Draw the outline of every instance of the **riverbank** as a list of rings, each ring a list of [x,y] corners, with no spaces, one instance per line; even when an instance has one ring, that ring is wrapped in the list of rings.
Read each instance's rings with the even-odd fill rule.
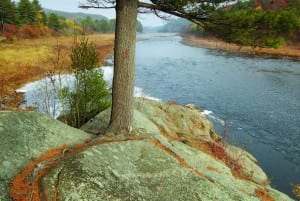
[[[17,89],[25,84],[42,78],[50,74],[66,73],[71,71],[70,65],[71,63],[69,56],[73,45],[76,39],[71,36],[62,36],[60,37],[49,37],[34,39],[29,39],[19,40],[12,43],[0,43],[0,108],[4,106],[9,108],[16,106],[19,99],[14,92]],[[112,53],[114,42],[114,34],[95,34],[84,36],[91,42],[95,43],[99,58],[100,63],[103,63],[106,56]],[[80,35],[76,38],[80,40]]]
[[[290,57],[297,60],[300,60],[300,44],[296,45],[285,45],[281,47],[276,49],[274,48],[265,48],[246,46],[242,46],[232,43],[228,43],[216,38],[211,37],[209,38],[200,37],[189,35],[182,35],[183,37],[183,43],[187,45],[200,47],[212,49],[223,50],[227,51],[243,53],[251,55],[267,55],[275,57]]]

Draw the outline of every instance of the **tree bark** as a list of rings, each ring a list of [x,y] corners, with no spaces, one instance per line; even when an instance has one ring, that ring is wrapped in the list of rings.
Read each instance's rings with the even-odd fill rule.
[[[136,30],[137,19],[138,1],[136,0],[117,0],[116,9],[116,21],[115,38],[114,61],[114,76],[113,81],[112,104],[112,109],[110,123],[108,130],[108,132],[112,132],[116,134],[120,132],[127,132],[131,130],[133,117],[133,101],[134,85],[135,63]]]

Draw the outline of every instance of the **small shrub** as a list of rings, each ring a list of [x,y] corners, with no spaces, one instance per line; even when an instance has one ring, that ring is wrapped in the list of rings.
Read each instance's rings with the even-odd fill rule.
[[[69,125],[76,127],[80,127],[84,123],[101,111],[105,109],[110,106],[110,94],[107,89],[106,82],[104,81],[102,72],[94,69],[94,68],[98,66],[98,56],[96,52],[94,44],[90,43],[86,40],[82,40],[80,43],[76,43],[72,50],[70,57],[72,62],[72,67],[75,72],[75,86],[73,91],[69,87],[63,88],[60,92],[61,103],[62,102],[66,103],[66,108],[69,109],[63,118]]]
[[[169,105],[180,105],[180,104],[173,100],[169,100],[169,102],[168,100],[166,104]]]
[[[292,191],[294,195],[295,195],[298,200],[300,200],[300,184],[293,184],[292,187],[293,185],[293,190]]]
[[[30,25],[26,25],[28,24],[24,25],[23,25],[21,29],[22,35],[25,38],[36,38],[40,36],[41,35],[40,31],[37,27]]]
[[[264,46],[269,47],[275,48],[279,48],[281,46],[285,44],[285,40],[283,38],[279,38],[271,39],[273,38],[268,38],[264,40],[263,39],[262,44],[264,44]]]
[[[233,170],[233,171],[240,172],[243,166],[240,164],[238,160],[229,160],[227,166],[228,164],[229,168]]]
[[[49,28],[47,27],[49,26],[45,26],[44,25],[40,26],[40,31],[42,35],[50,35],[51,33]]]
[[[215,142],[209,142],[209,145],[211,149],[211,152],[213,155],[214,156],[220,160],[222,160],[226,165],[228,167],[231,169],[233,175],[242,178],[244,178],[244,176],[241,172],[241,170],[243,167],[241,163],[240,163],[238,159],[234,159],[227,154],[224,146]]]
[[[19,28],[17,26],[9,24],[5,24],[4,27],[4,35],[6,38],[6,40],[11,41],[19,35]]]

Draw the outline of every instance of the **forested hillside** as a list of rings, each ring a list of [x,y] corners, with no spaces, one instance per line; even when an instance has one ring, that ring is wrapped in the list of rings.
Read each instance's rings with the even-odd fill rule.
[[[210,16],[213,19],[211,23],[207,24],[203,27],[191,23],[183,19],[171,20],[160,30],[164,32],[174,32],[187,33],[205,36],[214,36],[228,42],[231,42],[243,45],[247,45],[265,47],[278,47],[284,44],[295,43],[300,43],[300,0],[252,0],[250,1],[239,1],[235,4],[227,6],[226,8],[219,11]]]
[[[214,22],[207,25],[204,30],[196,26],[191,26],[190,31],[198,33],[214,35],[228,42],[232,42],[243,45],[248,45],[266,47],[275,47],[275,48],[287,43],[295,43],[300,41],[300,0],[259,0],[257,1],[248,1],[244,2],[240,1],[224,10],[221,10],[212,16]]]
[[[51,17],[46,15],[42,10],[40,3],[36,0],[31,1],[27,0],[20,0],[17,4],[13,1],[9,0],[1,0],[0,9],[0,22],[1,34],[8,40],[12,40],[16,37],[22,37],[27,38],[36,37],[50,33],[52,31],[49,29],[54,29],[57,24],[58,18]]]
[[[115,20],[113,19],[108,20],[107,18],[101,15],[94,15],[79,13],[71,13],[59,11],[55,11],[44,9],[42,7],[38,0],[21,0],[17,3],[11,0],[1,0],[0,9],[0,41],[6,40],[7,41],[11,41],[20,38],[35,38],[50,35],[60,35],[77,34],[99,32],[114,32],[115,24]],[[137,31],[142,33],[143,29],[142,24],[138,21]]]
[[[94,20],[108,20],[108,18],[100,14],[88,14],[80,12],[68,12],[55,10],[44,8],[43,9],[43,10],[46,14],[53,13],[59,16],[63,16],[62,17],[75,20],[80,19],[86,18],[88,16],[92,18]]]

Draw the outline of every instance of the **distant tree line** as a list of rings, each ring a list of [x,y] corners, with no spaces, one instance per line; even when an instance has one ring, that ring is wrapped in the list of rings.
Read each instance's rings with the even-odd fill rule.
[[[83,33],[102,32],[114,32],[115,24],[115,19],[108,20],[104,19],[98,20],[94,20],[88,16],[82,19],[68,19],[62,16],[60,16],[52,12],[46,14],[43,10],[38,0],[21,0],[17,3],[11,0],[1,0],[0,9],[0,35],[4,36],[8,40],[13,40],[18,37],[25,38],[33,38],[42,36],[46,35],[65,34],[77,33],[79,34]],[[137,31],[142,33],[143,29],[142,24],[138,21]]]
[[[228,42],[231,42],[243,45],[247,45],[263,47],[278,47],[286,43],[300,42],[300,0],[290,0],[286,1],[270,0],[253,0],[249,1],[239,1],[235,4],[224,8],[226,9],[219,10],[211,15],[211,22],[201,26],[192,23],[180,18],[170,21],[159,30],[163,32],[176,32],[194,34],[204,36],[214,36]]]
[[[107,19],[97,20],[99,19],[94,20],[89,16],[87,16],[83,19],[79,19],[75,21],[83,27],[83,28],[91,31],[100,32],[114,32],[115,30],[115,25],[116,21],[115,19],[105,20]],[[137,32],[143,32],[143,27],[140,21],[137,21]]]
[[[0,9],[0,28],[2,33],[9,39],[15,36],[19,35],[23,37],[34,37],[42,35],[49,31],[47,25],[48,21],[47,16],[42,10],[41,6],[37,0],[30,1],[28,0],[20,0],[17,4],[10,0],[1,0]]]
[[[207,35],[213,35],[226,41],[244,45],[248,45],[264,47],[274,47],[276,48],[286,43],[291,42],[300,41],[300,0],[290,0],[283,4],[277,5],[275,1],[262,0],[260,4],[256,1],[239,1],[235,4],[227,8],[213,14],[212,19],[212,23],[206,25],[204,29],[192,24],[188,30],[189,32]]]
[[[186,32],[188,31],[190,26],[193,23],[187,20],[182,18],[177,18],[179,19],[173,19],[168,21],[168,23],[163,26],[157,30],[161,32],[179,33]]]

